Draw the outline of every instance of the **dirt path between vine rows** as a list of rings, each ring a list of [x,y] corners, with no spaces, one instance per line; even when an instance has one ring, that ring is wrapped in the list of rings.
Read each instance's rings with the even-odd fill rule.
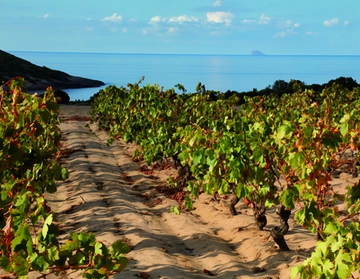
[[[68,151],[68,156],[62,159],[63,166],[69,170],[70,176],[67,181],[58,183],[58,192],[48,196],[53,210],[58,216],[63,232],[76,231],[94,232],[99,240],[108,245],[119,239],[131,246],[128,266],[122,273],[116,274],[113,278],[174,278],[178,279],[183,278],[268,278],[290,278],[290,267],[298,264],[310,255],[316,242],[315,237],[295,224],[292,216],[290,220],[290,230],[285,237],[291,251],[281,252],[270,237],[269,229],[279,224],[273,209],[268,212],[268,225],[264,231],[257,231],[254,224],[251,211],[240,202],[237,206],[238,216],[230,216],[226,207],[228,200],[213,201],[211,196],[203,194],[194,204],[196,208],[193,212],[181,211],[180,216],[170,212],[170,207],[179,204],[158,191],[157,187],[165,184],[167,177],[175,173],[173,169],[157,170],[147,173],[141,172],[142,163],[132,161],[131,154],[135,147],[116,140],[110,147],[106,143],[108,137],[106,133],[89,124],[89,107],[67,105],[62,105],[61,112],[62,149]],[[62,275],[61,278],[81,278],[81,273],[72,271]],[[344,180],[334,181],[334,185],[343,186]]]

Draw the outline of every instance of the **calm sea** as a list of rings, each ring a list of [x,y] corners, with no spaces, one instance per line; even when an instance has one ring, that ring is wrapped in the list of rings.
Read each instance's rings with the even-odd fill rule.
[[[145,76],[144,84],[158,84],[166,89],[172,88],[179,83],[185,86],[188,92],[194,92],[198,82],[205,84],[206,88],[218,91],[234,90],[239,91],[249,91],[254,88],[261,89],[273,84],[277,80],[281,79],[287,81],[294,79],[300,80],[308,84],[316,83],[321,84],[341,76],[351,77],[360,82],[360,56],[285,56],[271,55],[261,56],[239,55],[197,55],[175,54],[129,54],[107,53],[80,53],[8,51],[35,64],[66,72],[72,75],[100,80],[109,85],[125,86],[129,83],[135,83],[143,76]],[[71,89],[65,90],[70,96],[72,100],[86,100],[101,88],[88,88],[86,89]]]

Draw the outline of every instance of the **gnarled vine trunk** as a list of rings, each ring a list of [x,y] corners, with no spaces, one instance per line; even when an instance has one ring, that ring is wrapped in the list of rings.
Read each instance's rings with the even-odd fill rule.
[[[276,212],[280,217],[280,226],[277,226],[271,230],[271,235],[274,240],[279,247],[281,251],[288,251],[290,250],[284,238],[284,236],[288,231],[289,229],[288,220],[292,211],[285,209],[286,208],[282,205]]]

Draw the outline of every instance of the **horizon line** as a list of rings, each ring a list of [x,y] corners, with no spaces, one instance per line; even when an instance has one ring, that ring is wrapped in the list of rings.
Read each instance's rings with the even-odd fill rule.
[[[75,54],[79,53],[84,54],[114,54],[137,55],[187,55],[220,56],[261,56],[259,57],[266,56],[360,56],[360,54],[268,54],[262,53],[263,54],[258,54],[226,53],[154,53],[148,52],[150,53],[142,52],[106,52],[84,51],[52,51],[30,50],[3,50],[6,52],[23,52],[46,53],[71,53]]]

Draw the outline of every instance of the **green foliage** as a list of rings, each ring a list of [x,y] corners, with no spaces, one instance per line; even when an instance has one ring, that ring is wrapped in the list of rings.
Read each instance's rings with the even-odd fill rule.
[[[0,110],[0,176],[1,190],[0,211],[1,215],[0,252],[0,267],[11,275],[21,278],[26,278],[29,272],[35,270],[44,274],[48,274],[68,269],[84,269],[83,276],[89,278],[106,278],[115,272],[121,271],[126,265],[126,259],[121,255],[129,251],[124,245],[118,242],[113,244],[111,250],[96,240],[94,235],[86,233],[71,234],[71,239],[62,244],[57,240],[58,228],[53,222],[55,217],[44,196],[45,191],[52,193],[56,191],[55,180],[65,180],[68,176],[68,172],[57,163],[56,157],[59,150],[60,134],[58,113],[59,107],[52,91],[48,90],[40,97],[22,92],[21,87],[24,79],[18,78],[10,86],[11,91],[5,92],[1,87]]]
[[[301,278],[310,278],[314,276],[321,278],[346,278],[353,269],[358,268],[359,256],[358,226],[354,223],[341,222],[336,205],[345,199],[348,209],[348,215],[344,219],[350,219],[359,213],[359,183],[349,187],[345,196],[338,195],[333,190],[330,183],[332,170],[344,164],[338,154],[349,150],[357,151],[360,143],[360,133],[359,88],[348,89],[335,85],[327,88],[315,97],[312,90],[304,89],[304,85],[295,80],[289,84],[279,80],[273,87],[280,92],[285,88],[292,88],[292,94],[270,94],[264,97],[243,98],[243,103],[237,112],[232,107],[239,101],[235,98],[226,100],[225,96],[208,90],[200,82],[196,88],[197,93],[176,95],[173,88],[165,91],[157,86],[147,85],[141,88],[139,83],[129,84],[127,88],[108,87],[97,94],[92,106],[92,118],[100,128],[108,130],[113,139],[122,138],[128,142],[135,141],[141,148],[141,152],[145,160],[149,164],[163,158],[175,158],[186,171],[189,196],[185,200],[185,206],[192,210],[192,202],[202,191],[209,194],[223,194],[234,193],[259,215],[263,214],[266,208],[270,208],[280,204],[287,209],[301,208],[295,215],[296,221],[317,235],[319,242],[313,255],[301,266],[292,270],[292,277],[301,272]],[[179,214],[180,206],[172,207],[171,211]],[[183,86],[176,86],[185,92]],[[169,184],[174,184],[170,178]],[[321,103],[314,100],[321,99]]]
[[[316,276],[319,278],[350,278],[351,271],[352,272],[360,269],[360,230],[359,223],[355,222],[350,223],[345,228],[340,222],[333,223],[331,222],[326,225],[324,232],[326,235],[325,241],[318,242],[315,250],[309,259],[305,260],[302,266],[297,267],[292,270],[291,278],[295,278],[298,273],[301,273],[300,278],[303,279],[312,278]]]

